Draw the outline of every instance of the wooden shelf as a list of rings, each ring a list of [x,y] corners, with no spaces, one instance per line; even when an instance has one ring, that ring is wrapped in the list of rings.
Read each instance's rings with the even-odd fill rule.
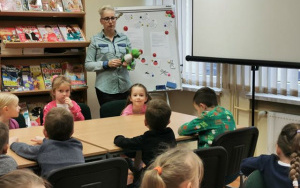
[[[49,89],[47,90],[38,90],[24,91],[20,91],[10,92],[18,96],[23,96],[34,95],[49,94],[50,90]],[[88,88],[87,86],[85,87],[72,88],[72,92],[83,91],[87,90]]]
[[[49,57],[66,56],[81,56],[86,54],[83,52],[65,52],[63,53],[52,53],[36,54],[20,54],[16,55],[6,54],[0,54],[0,57],[3,58],[24,58],[41,57]]]
[[[84,18],[85,14],[85,12],[52,12],[34,11],[26,11],[22,12],[0,12],[0,17],[10,16],[13,17],[69,17],[80,18]]]
[[[90,41],[81,42],[77,41],[79,42],[6,42],[5,45],[6,48],[75,48],[84,47],[88,47],[90,43]]]

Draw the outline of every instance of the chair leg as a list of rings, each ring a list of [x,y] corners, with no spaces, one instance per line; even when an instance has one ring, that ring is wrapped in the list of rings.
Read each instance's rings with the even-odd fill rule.
[[[240,176],[239,174],[240,178],[240,184],[239,188],[243,188],[244,186],[243,182],[244,184],[244,176],[240,171]]]

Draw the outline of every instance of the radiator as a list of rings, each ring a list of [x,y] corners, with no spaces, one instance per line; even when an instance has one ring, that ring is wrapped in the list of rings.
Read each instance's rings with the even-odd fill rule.
[[[278,138],[279,135],[282,129],[286,124],[293,123],[300,123],[300,116],[298,115],[287,114],[283,113],[273,112],[268,112],[267,119],[267,128],[268,136],[267,134],[268,142],[268,150],[267,148],[268,154],[275,153],[276,153],[276,145]]]

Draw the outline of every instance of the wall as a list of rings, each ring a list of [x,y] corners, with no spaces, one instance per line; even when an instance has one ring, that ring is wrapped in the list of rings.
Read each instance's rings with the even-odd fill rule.
[[[119,7],[126,6],[124,7],[133,6],[139,6],[152,5],[153,0],[128,0],[124,1],[116,0],[86,0],[85,3],[86,11],[85,9],[86,15],[86,37],[89,41],[91,37],[92,36],[101,31],[102,27],[100,23],[100,17],[98,13],[98,9],[104,5],[110,5],[115,7]],[[87,99],[88,97],[88,104],[91,109],[92,114],[92,118],[99,118],[99,112],[100,106],[99,106],[95,91],[95,81],[96,73],[92,72],[88,72],[87,75],[88,94]]]

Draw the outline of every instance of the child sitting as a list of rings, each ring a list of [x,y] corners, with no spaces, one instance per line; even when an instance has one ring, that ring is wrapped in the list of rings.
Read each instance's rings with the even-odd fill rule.
[[[45,120],[44,129],[43,133],[44,133],[45,138],[41,144],[33,146],[23,143],[15,142],[9,147],[19,155],[27,159],[37,161],[41,168],[41,175],[44,176],[48,175],[52,170],[57,169],[75,164],[84,163],[85,161],[82,152],[82,146],[81,142],[71,137],[74,131],[74,123],[72,114],[64,108],[52,108],[46,116]]]
[[[149,101],[147,109],[145,113],[145,126],[150,129],[142,135],[132,138],[126,138],[121,135],[115,136],[114,143],[125,150],[138,151],[142,151],[142,160],[147,167],[150,165],[152,160],[158,155],[159,155],[162,150],[167,147],[172,147],[176,146],[176,142],[174,133],[172,129],[166,126],[170,123],[171,109],[165,101],[158,99]],[[133,181],[136,182],[139,177],[135,176]]]
[[[0,178],[0,187],[3,188],[14,188],[18,187],[27,188],[51,188],[52,186],[47,181],[40,177],[35,174],[29,170],[27,169],[23,169],[19,170],[15,170],[1,177]]]
[[[144,114],[147,106],[146,103],[151,100],[151,96],[149,95],[145,86],[141,84],[137,83],[137,84],[132,85],[130,89],[129,90],[129,94],[127,100],[126,108],[122,111],[122,116],[125,116],[135,114]]]
[[[279,135],[277,143],[276,151],[277,155],[273,154],[269,155],[262,155],[258,157],[252,157],[244,159],[241,164],[241,170],[243,174],[247,176],[255,170],[259,170],[263,177],[266,187],[279,188],[289,188],[298,187],[300,174],[300,124],[291,123],[284,126]]]
[[[194,152],[188,149],[178,148],[178,147],[169,150],[157,157],[153,163],[147,169],[144,174],[141,186],[143,188],[198,188],[201,183],[204,173],[204,169],[202,161]]]
[[[199,117],[195,119],[190,122],[183,124],[178,130],[178,135],[189,135],[198,133],[198,148],[205,147],[209,147],[212,143],[214,138],[220,134],[226,131],[231,131],[236,129],[235,121],[231,112],[224,108],[218,105],[216,93],[211,89],[207,87],[203,87],[196,92],[193,99],[193,104],[198,113]]]
[[[53,78],[52,85],[51,95],[53,99],[53,101],[47,104],[44,108],[43,114],[44,116],[43,122],[45,122],[45,118],[47,114],[52,108],[57,107],[62,107],[66,109],[72,113],[73,115],[74,121],[79,121],[84,120],[84,117],[82,113],[81,114],[81,109],[79,105],[74,101],[70,99],[71,87],[71,80],[62,75]]]
[[[0,123],[0,176],[9,172],[18,168],[16,167],[18,166],[15,160],[11,157],[7,155],[6,154],[8,149],[9,139],[9,131],[8,126],[1,122]]]
[[[19,99],[16,95],[6,92],[1,92],[0,95],[0,122],[2,122],[8,126],[10,130],[11,129],[15,129],[19,128],[19,126],[18,122],[14,119],[11,118],[16,117],[18,117],[19,116],[20,108],[18,104],[19,103]]]

